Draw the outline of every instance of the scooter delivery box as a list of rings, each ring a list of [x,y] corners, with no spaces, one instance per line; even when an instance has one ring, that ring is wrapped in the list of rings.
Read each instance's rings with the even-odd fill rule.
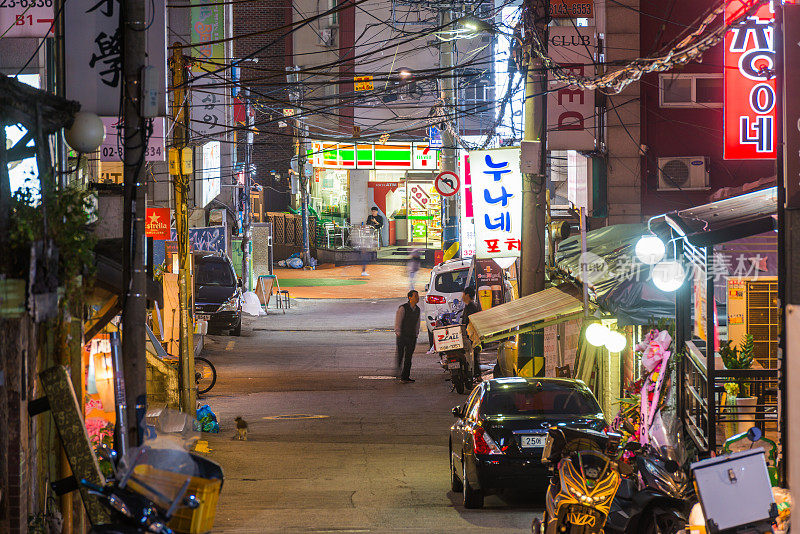
[[[444,352],[452,350],[459,350],[464,348],[464,344],[462,334],[462,327],[459,325],[451,325],[453,326],[442,327],[434,329],[433,334],[434,348],[436,352]]]
[[[691,465],[698,496],[706,521],[706,526],[709,533],[769,532],[773,519],[779,515],[774,500],[763,449],[756,448],[696,462]]]

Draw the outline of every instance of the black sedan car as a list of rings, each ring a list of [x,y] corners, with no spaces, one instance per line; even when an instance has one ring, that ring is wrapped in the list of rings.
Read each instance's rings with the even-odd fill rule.
[[[231,261],[227,256],[212,252],[194,252],[194,281],[195,297],[194,310],[196,318],[207,320],[209,333],[219,333],[225,330],[235,336],[241,335],[242,314],[241,289]]]
[[[579,380],[566,379],[513,377],[495,379],[481,383],[471,393],[464,405],[453,408],[453,415],[458,419],[450,429],[450,460],[451,484],[453,492],[463,492],[465,508],[482,508],[484,495],[506,489],[543,489],[548,483],[548,472],[540,461],[548,429],[552,426],[561,425],[602,430],[606,425],[601,408],[590,390]]]

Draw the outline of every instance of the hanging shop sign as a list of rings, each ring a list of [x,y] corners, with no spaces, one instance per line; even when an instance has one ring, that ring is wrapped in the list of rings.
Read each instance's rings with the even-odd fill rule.
[[[482,258],[503,257],[518,257],[521,252],[522,194],[522,177],[519,167],[520,151],[518,147],[470,151],[469,156],[471,181],[473,196],[473,210],[475,214],[476,257]]]
[[[113,0],[71,0],[64,4],[65,49],[69,51],[65,56],[65,75],[66,97],[81,103],[81,110],[95,113],[102,116],[117,116],[120,108],[120,92],[123,84],[122,61],[122,38],[120,26],[120,2]],[[157,111],[159,115],[166,115],[166,0],[154,0],[146,3],[146,16],[149,23],[147,30],[147,65],[156,69],[156,76],[148,78],[157,80],[156,90],[158,94]]]
[[[457,194],[460,188],[460,181],[458,176],[456,173],[449,171],[443,171],[437,175],[434,184],[436,190],[440,195],[448,197]]]
[[[224,134],[227,130],[226,123],[226,92],[224,88],[216,87],[217,83],[202,77],[199,82],[191,84],[191,120],[193,137],[208,138]]]
[[[551,72],[548,78],[549,89],[547,107],[547,125],[548,129],[547,144],[549,150],[593,150],[595,146],[595,102],[594,91],[566,84],[555,78]],[[568,72],[581,76],[592,75],[595,61],[596,40],[594,27],[554,26],[548,29],[548,52],[552,59]]]
[[[220,170],[221,164],[220,141],[211,141],[204,144],[202,148],[202,178],[199,189],[200,195],[198,207],[205,207],[221,192],[221,175]]]
[[[214,0],[200,0],[192,5],[190,16],[190,36],[192,44],[197,44],[192,50],[192,57],[202,60],[193,62],[193,71],[215,71],[226,61],[224,33],[225,28],[224,5]],[[211,63],[206,63],[201,59],[206,59]]]
[[[170,239],[171,217],[169,208],[155,208],[147,207],[146,212],[145,229],[147,237],[151,237],[158,240],[166,240]]]
[[[313,166],[319,168],[346,169],[416,170],[436,170],[439,165],[439,150],[429,148],[427,143],[355,144],[320,141],[313,141],[311,149]]]
[[[8,1],[0,3],[0,27],[3,32],[2,38],[18,38],[22,37],[33,38],[44,38],[49,36],[53,31],[54,13],[53,0]]]
[[[593,5],[593,0],[550,0],[550,14],[551,18],[594,18]]]
[[[100,157],[100,162],[116,162],[123,161],[124,148],[122,138],[122,125],[117,117],[100,117],[105,127],[106,136],[99,149]],[[165,118],[155,118],[153,121],[153,129],[152,133],[149,137],[147,147],[145,151],[145,161],[166,161],[166,150],[164,133],[165,129]]]
[[[776,155],[775,137],[776,133],[776,97],[775,54],[773,34],[774,14],[771,10],[771,3],[765,3],[752,16],[726,33],[724,43],[724,159],[774,159]],[[726,0],[725,5],[725,25],[741,16],[753,4],[739,0]]]

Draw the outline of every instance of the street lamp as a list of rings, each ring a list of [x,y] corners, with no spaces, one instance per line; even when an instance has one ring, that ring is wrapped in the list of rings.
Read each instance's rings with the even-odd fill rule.
[[[635,247],[635,253],[638,259],[644,264],[653,265],[661,261],[665,257],[666,249],[664,242],[660,238],[653,234],[649,234],[640,238]]]
[[[685,275],[685,271],[681,263],[675,260],[667,260],[659,263],[654,266],[651,273],[653,281],[656,287],[666,292],[673,292],[680,288],[684,281]]]
[[[101,119],[96,114],[89,112],[78,112],[75,116],[72,124],[69,129],[65,132],[65,140],[71,148],[80,154],[95,152],[105,139],[105,129]]]
[[[587,342],[596,347],[602,346],[606,344],[611,334],[610,329],[601,323],[591,323],[586,330],[585,335]]]

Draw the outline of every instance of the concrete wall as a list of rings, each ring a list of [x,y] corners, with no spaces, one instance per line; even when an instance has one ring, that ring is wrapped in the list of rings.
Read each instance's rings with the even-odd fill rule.
[[[606,142],[608,153],[607,188],[608,208],[608,224],[640,222],[642,210],[641,201],[641,185],[642,179],[640,146],[640,108],[639,101],[640,83],[634,83],[618,94],[607,98],[607,117]],[[606,62],[629,61],[639,56],[639,0],[617,0],[606,3],[605,31],[606,35]]]

